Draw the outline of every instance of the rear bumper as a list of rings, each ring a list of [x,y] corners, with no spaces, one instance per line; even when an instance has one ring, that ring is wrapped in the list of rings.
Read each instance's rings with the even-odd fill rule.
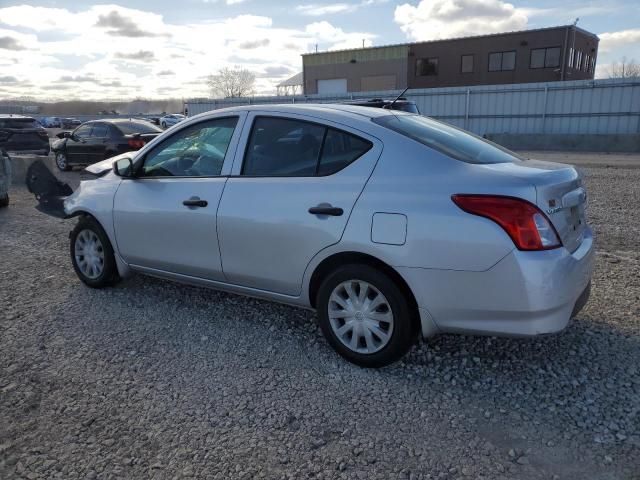
[[[489,270],[482,272],[474,272],[412,268],[397,268],[412,290],[420,307],[425,336],[438,332],[496,335],[503,336],[530,336],[553,333],[563,330],[586,303],[590,289],[590,282],[594,261],[594,239],[589,228],[580,247],[572,253],[564,248],[540,252],[526,252],[514,250]]]

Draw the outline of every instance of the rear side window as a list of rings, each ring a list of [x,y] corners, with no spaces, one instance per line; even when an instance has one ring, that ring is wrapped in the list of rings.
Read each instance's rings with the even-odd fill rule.
[[[320,175],[330,175],[344,168],[369,150],[373,144],[354,135],[330,128],[328,128],[324,143],[317,173]]]
[[[268,117],[257,117],[254,122],[243,163],[242,175],[249,176],[303,176],[330,175],[341,170],[358,158],[371,148],[372,143],[351,134],[310,122],[291,119]]]
[[[517,154],[486,140],[457,128],[426,117],[415,115],[389,115],[381,117],[373,118],[373,122],[397,132],[457,160],[475,164],[510,163],[523,160]]]

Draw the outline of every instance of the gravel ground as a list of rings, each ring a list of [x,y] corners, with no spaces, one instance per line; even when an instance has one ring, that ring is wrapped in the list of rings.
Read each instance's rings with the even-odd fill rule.
[[[72,270],[68,256],[68,233],[73,224],[39,214],[25,188],[12,188],[12,206],[0,212],[0,478],[184,478],[503,479],[640,479],[640,157],[637,161],[584,163],[590,197],[590,218],[598,237],[597,264],[590,303],[563,334],[531,340],[441,336],[415,347],[404,361],[379,371],[360,369],[338,358],[322,338],[313,312],[138,276],[111,289],[96,291],[83,287]]]

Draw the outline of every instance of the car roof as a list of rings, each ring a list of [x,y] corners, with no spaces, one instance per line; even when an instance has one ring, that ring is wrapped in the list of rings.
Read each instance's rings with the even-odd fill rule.
[[[19,119],[36,120],[32,117],[18,114],[0,114],[0,119]]]
[[[365,106],[361,106],[335,103],[309,103],[307,104],[261,104],[238,106],[224,108],[207,112],[202,115],[224,112],[228,112],[249,111],[267,113],[271,112],[278,113],[288,113],[315,116],[329,120],[342,118],[343,119],[349,118],[363,120],[367,121],[373,118],[406,113],[387,109],[377,109]]]
[[[96,123],[100,123],[98,122],[117,124],[122,123],[134,123],[143,122],[148,123],[148,121],[146,120],[133,117],[129,118],[106,119],[98,119],[85,122],[83,123],[85,124]]]

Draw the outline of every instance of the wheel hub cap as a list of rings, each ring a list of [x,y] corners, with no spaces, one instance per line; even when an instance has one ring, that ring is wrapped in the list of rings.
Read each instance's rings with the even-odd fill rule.
[[[368,354],[374,353],[385,347],[390,340],[393,332],[394,318],[389,302],[379,290],[369,283],[359,280],[349,280],[338,285],[330,295],[328,307],[328,315],[331,327],[338,339],[346,346],[354,352]]]
[[[96,233],[91,230],[86,229],[81,231],[76,237],[74,254],[76,263],[81,273],[92,280],[100,276],[104,268],[104,250],[101,242]]]

